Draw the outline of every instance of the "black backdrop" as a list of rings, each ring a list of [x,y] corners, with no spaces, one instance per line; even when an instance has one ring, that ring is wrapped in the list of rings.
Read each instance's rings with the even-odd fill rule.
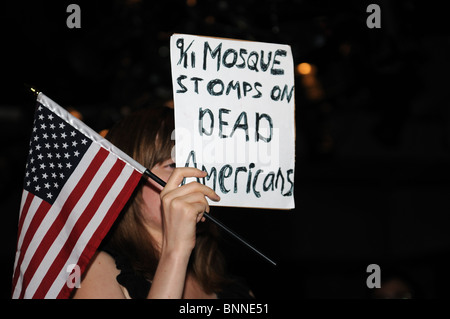
[[[169,37],[174,32],[287,44],[291,45],[295,64],[306,62],[315,66],[316,72],[312,82],[301,75],[296,76],[296,122],[297,128],[295,210],[283,211],[215,208],[213,214],[279,263],[273,267],[224,234],[224,249],[234,272],[247,278],[258,298],[368,298],[370,291],[366,288],[367,266],[374,263],[380,265],[382,272],[394,269],[411,278],[421,298],[445,298],[450,296],[447,255],[450,247],[448,225],[450,178],[450,117],[448,79],[450,68],[450,34],[444,10],[431,1],[372,1],[232,0],[162,1],[118,0],[111,1],[1,2],[1,71],[0,128],[1,132],[0,187],[2,213],[0,295],[9,298],[16,237],[16,229],[23,177],[35,99],[24,87],[24,83],[33,84],[62,106],[75,108],[82,113],[84,121],[97,131],[107,128],[125,114],[144,106],[169,101],[171,97]],[[368,3],[378,3],[381,9],[381,29],[369,29],[366,24]],[[72,2],[79,4],[81,9],[81,29],[68,29],[66,8]]]

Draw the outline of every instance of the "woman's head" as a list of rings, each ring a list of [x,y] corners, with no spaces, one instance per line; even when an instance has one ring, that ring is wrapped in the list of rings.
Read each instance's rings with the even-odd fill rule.
[[[161,229],[161,217],[159,196],[160,186],[143,178],[137,187],[112,230],[110,236],[110,242],[116,249],[126,252],[130,259],[136,258],[133,262],[137,270],[150,268],[155,269],[159,253],[159,246]],[[151,169],[170,164],[171,154],[174,142],[171,138],[174,127],[174,117],[172,109],[165,107],[154,107],[138,111],[124,118],[110,129],[105,138],[145,167]],[[165,174],[170,176],[170,169],[165,168]]]
[[[171,158],[174,142],[171,137],[174,129],[174,119],[173,110],[166,107],[154,107],[136,112],[126,118],[113,127],[106,137],[110,141],[145,167],[151,170],[160,178],[167,181],[174,168],[174,164]],[[161,223],[161,211],[159,194],[162,187],[149,178],[146,182],[144,179],[138,187],[134,200],[133,209],[139,222],[146,226],[155,241],[155,244],[159,245],[162,236]]]
[[[108,235],[106,242],[113,249],[128,259],[136,271],[151,280],[156,270],[159,258],[160,234],[162,237],[161,216],[161,202],[159,196],[161,187],[152,181],[143,178]],[[155,107],[139,111],[127,117],[114,126],[105,137],[112,143],[147,168],[151,170],[162,179],[167,181],[173,168],[171,158],[174,142],[171,138],[174,127],[174,115],[172,109],[165,107]],[[207,292],[217,291],[222,284],[227,281],[224,275],[225,267],[223,257],[218,249],[218,231],[213,223],[198,223],[197,228],[197,234],[196,247],[191,255],[190,270],[199,281]]]
[[[171,158],[171,152],[175,142],[171,138],[174,127],[174,115],[173,110],[167,107],[154,107],[138,111],[128,116],[118,123],[110,130],[106,136],[113,144],[129,155],[146,168],[152,168],[157,164]]]

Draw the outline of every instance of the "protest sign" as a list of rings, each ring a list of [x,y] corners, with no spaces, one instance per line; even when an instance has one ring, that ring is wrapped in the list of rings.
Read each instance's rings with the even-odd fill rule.
[[[292,53],[288,45],[205,37],[181,34],[174,34],[171,38],[171,60],[175,115],[175,155],[177,167],[196,167],[207,172],[207,177],[196,179],[215,190],[222,199],[219,203],[210,202],[211,205],[285,209],[294,209],[295,122],[294,73]]]

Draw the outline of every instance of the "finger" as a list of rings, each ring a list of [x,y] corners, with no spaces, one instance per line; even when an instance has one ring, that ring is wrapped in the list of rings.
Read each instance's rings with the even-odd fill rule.
[[[201,193],[192,193],[182,196],[178,196],[166,202],[167,197],[164,198],[163,203],[166,213],[171,212],[166,216],[176,216],[181,213],[189,215],[201,213],[208,211],[209,213],[209,205],[207,200],[205,196]]]
[[[178,168],[174,169],[174,170],[169,178],[165,187],[167,190],[171,190],[176,188],[180,185],[184,178],[189,177],[196,177],[198,178],[205,177],[207,173],[196,168],[190,167],[180,167],[182,168]]]
[[[207,208],[206,207],[204,204],[196,202],[197,203],[192,203],[191,205],[195,211],[196,213],[196,224],[204,218],[203,216]]]
[[[204,216],[205,214],[209,214],[210,212],[210,207],[206,200],[205,201],[204,203],[198,202],[197,202],[190,204],[190,205],[194,206],[197,212],[196,222],[202,222],[206,221],[206,218]]]
[[[198,193],[190,193],[186,195],[178,197],[176,199],[180,200],[187,205],[200,204],[204,205],[202,207],[203,212],[209,212],[210,210],[209,204],[205,197],[202,193],[196,192]]]
[[[209,198],[214,201],[218,201],[220,200],[220,196],[213,190],[209,187],[200,183],[196,182],[192,182],[177,188],[169,192],[162,194],[164,197],[164,195],[169,199],[174,198],[179,196],[183,196],[187,195],[191,193],[200,193],[204,196],[206,196]]]

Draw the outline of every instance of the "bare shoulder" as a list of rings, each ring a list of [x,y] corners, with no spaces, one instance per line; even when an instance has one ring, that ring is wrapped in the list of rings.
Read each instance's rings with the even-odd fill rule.
[[[121,272],[116,267],[114,259],[108,254],[106,252],[100,251],[95,254],[92,259],[83,276],[80,287],[75,291],[73,298],[79,298],[83,299],[94,298],[106,299],[113,298],[125,298],[120,287],[116,280],[116,276]]]

